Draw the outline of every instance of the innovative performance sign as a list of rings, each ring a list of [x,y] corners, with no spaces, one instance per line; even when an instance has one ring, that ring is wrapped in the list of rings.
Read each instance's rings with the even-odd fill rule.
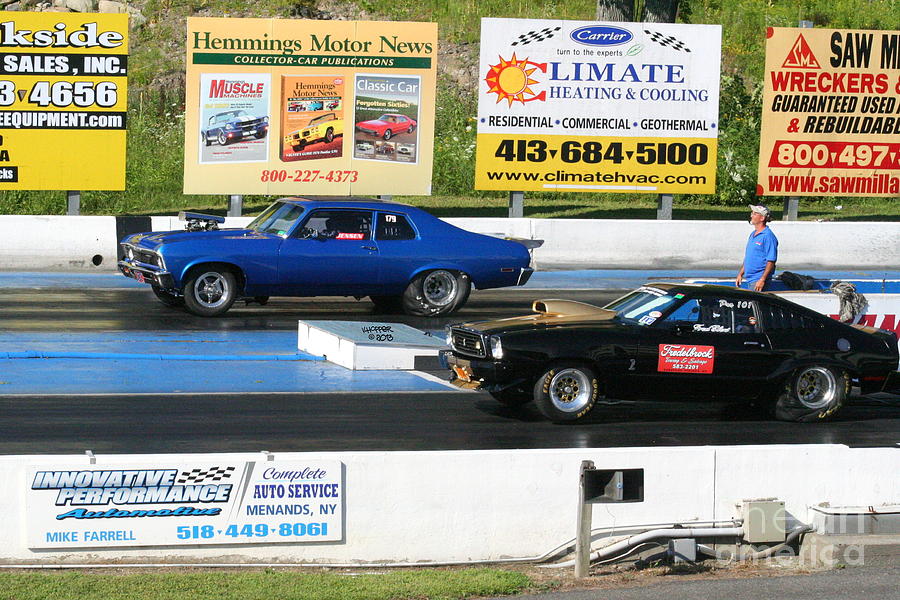
[[[430,194],[431,184],[436,79],[437,27],[432,23],[369,22],[254,19],[188,18],[184,192],[204,194],[301,194],[324,195],[378,194]]]
[[[757,194],[775,196],[900,196],[900,32],[819,29],[767,28],[766,65]]]
[[[175,464],[165,461],[150,464],[119,466],[115,468],[60,468],[56,466],[28,470],[26,498],[28,542],[30,548],[73,548],[123,546],[157,546],[337,541],[343,538],[344,485],[341,462],[316,460],[305,462],[223,462],[207,461]]]
[[[128,17],[124,14],[2,12],[0,23],[0,189],[43,190],[123,190],[125,185],[128,46]]]
[[[482,18],[475,188],[489,190],[624,191],[646,193],[715,193],[721,37],[721,26],[651,23],[610,23]]]

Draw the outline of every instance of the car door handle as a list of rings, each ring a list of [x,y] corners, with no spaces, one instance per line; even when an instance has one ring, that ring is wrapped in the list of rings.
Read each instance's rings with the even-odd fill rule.
[[[364,245],[362,248],[368,250],[373,251],[377,251],[377,247]]]

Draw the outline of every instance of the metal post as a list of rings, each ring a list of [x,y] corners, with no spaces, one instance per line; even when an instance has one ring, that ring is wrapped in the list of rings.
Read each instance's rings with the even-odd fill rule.
[[[657,220],[671,220],[673,217],[673,194],[660,194],[658,197]]]
[[[227,214],[228,217],[238,217],[242,216],[242,211],[243,199],[242,195],[229,195],[229,206]]]
[[[80,191],[67,191],[67,215],[76,216],[80,214]]]
[[[390,202],[392,199],[392,195],[379,195],[378,194],[377,199],[381,201]]]
[[[508,214],[509,218],[520,218],[524,216],[524,192],[520,191],[509,191],[508,210]]]
[[[575,548],[575,578],[583,578],[588,576],[590,563],[592,505],[586,504],[585,483],[585,470],[595,469],[593,461],[586,460],[581,463],[579,475],[579,483],[577,513],[577,524]]]
[[[783,205],[783,213],[782,220],[787,221],[796,221],[798,218],[799,197],[785,197]]]

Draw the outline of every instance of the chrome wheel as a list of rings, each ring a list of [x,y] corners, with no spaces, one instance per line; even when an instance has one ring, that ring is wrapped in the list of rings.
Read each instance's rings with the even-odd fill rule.
[[[230,282],[221,273],[213,271],[205,273],[196,278],[192,291],[193,295],[198,304],[206,308],[215,309],[220,307],[229,302],[231,295]]]
[[[805,407],[813,410],[817,410],[829,406],[834,400],[838,388],[836,378],[830,370],[824,367],[815,366],[804,369],[798,374],[795,385],[795,391],[797,399]]]
[[[569,368],[560,371],[554,375],[550,383],[548,393],[553,406],[560,411],[567,413],[575,413],[580,411],[590,404],[594,392],[591,380],[585,373],[578,369]]]
[[[458,291],[458,284],[456,276],[448,271],[444,270],[437,270],[428,274],[423,283],[423,293],[428,302],[435,306],[445,306],[451,303],[456,299]]]

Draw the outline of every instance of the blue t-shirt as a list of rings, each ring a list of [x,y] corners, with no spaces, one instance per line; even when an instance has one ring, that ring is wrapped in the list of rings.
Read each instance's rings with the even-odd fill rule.
[[[776,237],[769,227],[767,227],[758,233],[755,231],[751,232],[746,245],[744,263],[744,279],[749,282],[757,281],[761,278],[765,270],[766,265],[768,261],[777,262],[777,254],[778,242]]]

